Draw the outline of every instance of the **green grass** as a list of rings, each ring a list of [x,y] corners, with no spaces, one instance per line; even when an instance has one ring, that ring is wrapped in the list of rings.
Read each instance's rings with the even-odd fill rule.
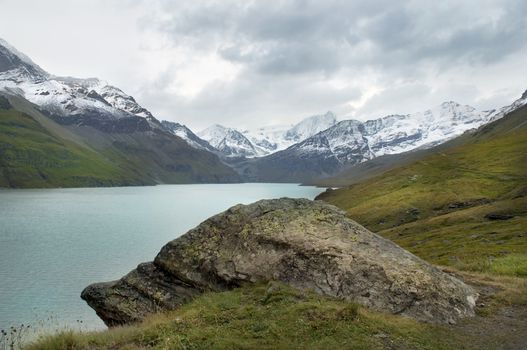
[[[88,127],[64,126],[43,115],[21,98],[11,97],[16,107],[11,106],[8,100],[0,95],[0,187],[28,188],[47,187],[75,187],[153,185],[160,183],[210,183],[238,181],[239,177],[213,154],[192,148],[180,139],[160,130],[131,133],[107,133]]]
[[[527,277],[527,254],[512,254],[501,257],[488,261],[489,266],[481,270],[487,270],[487,269],[493,273],[500,275],[509,275],[521,277]]]
[[[432,263],[470,270],[486,271],[499,274],[522,275],[527,248],[527,128],[513,128],[526,119],[527,110],[523,109],[489,126],[487,133],[481,132],[463,144],[442,151],[349,187],[324,193],[319,198],[345,209],[353,219],[370,229],[390,239],[419,256]],[[515,217],[508,220],[489,220],[485,216],[490,213],[508,214]],[[518,269],[509,266],[513,262],[521,262]],[[511,123],[511,119],[516,122],[509,128],[502,127]],[[509,267],[498,267],[500,261]],[[505,258],[512,253],[517,258]]]
[[[125,185],[142,183],[141,179],[125,174],[118,166],[91,149],[79,145],[73,142],[59,137],[51,133],[31,117],[23,113],[11,109],[7,110],[0,109],[0,187],[71,187]]]
[[[523,340],[522,334],[527,325],[519,323],[518,328],[510,327],[510,313],[494,318],[504,306],[518,310],[527,308],[527,280],[523,278],[501,277],[478,273],[463,273],[450,269],[451,273],[461,274],[463,279],[473,285],[484,286],[483,290],[495,290],[491,294],[483,293],[478,302],[477,317],[463,320],[455,325],[440,325],[421,323],[406,317],[375,312],[346,301],[326,297],[307,291],[298,290],[276,282],[255,284],[220,293],[205,293],[179,309],[168,313],[152,315],[140,324],[118,327],[98,332],[82,332],[65,331],[57,334],[43,336],[27,346],[25,350],[91,349],[314,349],[500,349],[506,344],[520,344]]]
[[[274,283],[272,288],[261,284],[241,288],[226,292],[205,294],[178,310],[168,314],[155,315],[140,325],[114,328],[108,331],[92,333],[78,333],[68,332],[43,338],[27,349],[136,349],[141,348],[164,349],[348,349],[382,349],[386,348],[409,349],[470,349],[471,338],[459,332],[452,332],[451,327],[419,323],[408,318],[372,312],[353,304],[334,299],[326,298],[310,292],[304,292]]]
[[[131,172],[126,172],[108,157],[104,156],[80,142],[75,142],[71,139],[59,136],[62,129],[51,121],[47,121],[48,126],[54,126],[50,130],[28,114],[14,109],[5,97],[0,96],[0,187],[65,187],[106,186],[140,184],[145,182]]]

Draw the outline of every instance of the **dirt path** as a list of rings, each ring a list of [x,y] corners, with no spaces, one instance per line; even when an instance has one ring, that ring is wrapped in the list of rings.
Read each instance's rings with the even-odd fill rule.
[[[477,339],[474,347],[478,349],[522,350],[527,350],[527,307],[521,306],[519,307],[515,306],[513,307],[505,307],[501,309],[496,313],[490,316],[477,316],[469,321],[453,326],[458,332],[461,331],[472,338]]]
[[[523,282],[518,290],[514,284],[504,279],[500,282],[498,277],[494,281],[481,278],[474,274],[455,274],[477,289],[480,295],[476,307],[477,316],[463,321],[451,327],[454,332],[460,332],[475,340],[472,346],[477,349],[522,350],[527,350],[527,304],[518,300],[518,294],[527,293]]]

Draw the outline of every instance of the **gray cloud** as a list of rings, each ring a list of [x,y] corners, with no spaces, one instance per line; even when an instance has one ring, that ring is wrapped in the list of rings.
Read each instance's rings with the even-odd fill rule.
[[[343,110],[346,103],[361,97],[361,89],[354,87],[347,87],[339,89],[329,88],[323,79],[316,83],[317,77],[313,76],[292,76],[269,79],[262,75],[246,72],[232,82],[218,82],[208,86],[192,99],[174,95],[173,93],[159,94],[159,90],[150,89],[144,92],[143,96],[146,100],[155,101],[155,108],[165,108],[164,112],[176,120],[184,120],[191,125],[196,125],[199,130],[213,122],[221,123],[242,128],[273,124],[290,124],[303,117],[329,109],[321,109],[321,106],[330,106],[335,110]]]
[[[213,123],[250,126],[280,122],[294,122],[305,116],[331,109],[349,117],[364,119],[388,113],[404,113],[430,107],[445,100],[454,100],[484,108],[508,104],[525,89],[527,46],[527,2],[523,0],[446,0],[434,3],[427,0],[279,0],[275,1],[253,0],[132,0],[79,2],[74,6],[67,0],[52,0],[41,6],[39,1],[4,0],[0,28],[17,47],[17,37],[33,58],[54,73],[85,76],[99,75],[132,94],[159,118],[177,120],[198,129]],[[19,29],[11,18],[27,18],[27,25]],[[79,26],[74,23],[98,23],[97,26]],[[28,13],[27,8],[38,7],[38,13]],[[42,34],[37,43],[33,38],[36,31]],[[69,29],[59,28],[58,22]]]
[[[527,34],[527,2],[520,0],[490,1],[444,1],[433,4],[428,1],[406,1],[398,2],[382,0],[330,1],[293,0],[273,2],[256,1],[200,2],[196,5],[187,4],[183,6],[166,0],[160,3],[162,11],[170,15],[156,22],[155,16],[149,18],[156,29],[166,34],[174,45],[184,44],[193,46],[198,51],[215,52],[223,59],[241,67],[243,73],[233,81],[220,87],[215,85],[207,87],[193,99],[185,100],[184,107],[187,113],[208,116],[215,111],[218,118],[234,123],[248,117],[261,118],[263,113],[268,113],[270,118],[290,113],[298,115],[311,109],[313,113],[328,109],[346,110],[356,117],[372,116],[386,111],[397,112],[419,107],[424,103],[440,103],[442,99],[466,99],[462,103],[474,103],[488,99],[489,89],[470,81],[472,72],[506,61],[507,57],[526,54],[525,38]],[[386,91],[375,93],[362,107],[353,108],[344,105],[358,101],[361,89],[365,92],[373,85]],[[332,79],[347,81],[352,87],[338,89],[323,81]],[[502,91],[502,102],[507,101]],[[442,81],[440,86],[434,79]]]
[[[326,1],[292,0],[269,3],[264,1],[216,2],[205,2],[182,10],[172,2],[163,2],[163,11],[174,14],[157,23],[159,29],[169,34],[177,44],[180,40],[195,43],[197,47],[207,50],[215,46],[225,59],[244,64],[265,74],[295,74],[311,71],[334,72],[351,65],[391,67],[395,65],[410,66],[422,61],[431,61],[438,64],[459,63],[476,64],[493,62],[517,51],[525,49],[524,39],[527,34],[527,2],[520,0],[490,1],[444,1],[434,4],[427,1],[406,1],[398,2],[382,0],[336,1]]]

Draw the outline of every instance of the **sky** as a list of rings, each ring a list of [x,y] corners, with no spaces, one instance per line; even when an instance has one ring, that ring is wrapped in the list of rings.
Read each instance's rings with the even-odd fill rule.
[[[0,0],[0,36],[52,74],[84,78],[96,77],[120,88],[132,96],[159,119],[178,121],[198,131],[214,123],[239,128],[295,123],[307,116],[333,111],[342,119],[368,120],[390,114],[422,111],[451,100],[481,109],[490,109],[508,105],[527,89],[527,0],[444,0],[440,1],[346,0],[308,0],[274,1],[226,0],[215,1],[185,0]]]

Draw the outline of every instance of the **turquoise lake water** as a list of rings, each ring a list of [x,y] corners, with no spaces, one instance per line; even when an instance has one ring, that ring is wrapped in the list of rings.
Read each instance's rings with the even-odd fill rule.
[[[23,324],[56,329],[70,328],[87,330],[104,328],[104,324],[80,297],[81,290],[90,283],[117,279],[144,261],[151,261],[164,244],[177,237],[207,218],[239,203],[250,203],[260,199],[286,197],[312,199],[324,189],[288,184],[224,184],[218,185],[168,185],[148,187],[17,190],[0,190],[0,329]]]

